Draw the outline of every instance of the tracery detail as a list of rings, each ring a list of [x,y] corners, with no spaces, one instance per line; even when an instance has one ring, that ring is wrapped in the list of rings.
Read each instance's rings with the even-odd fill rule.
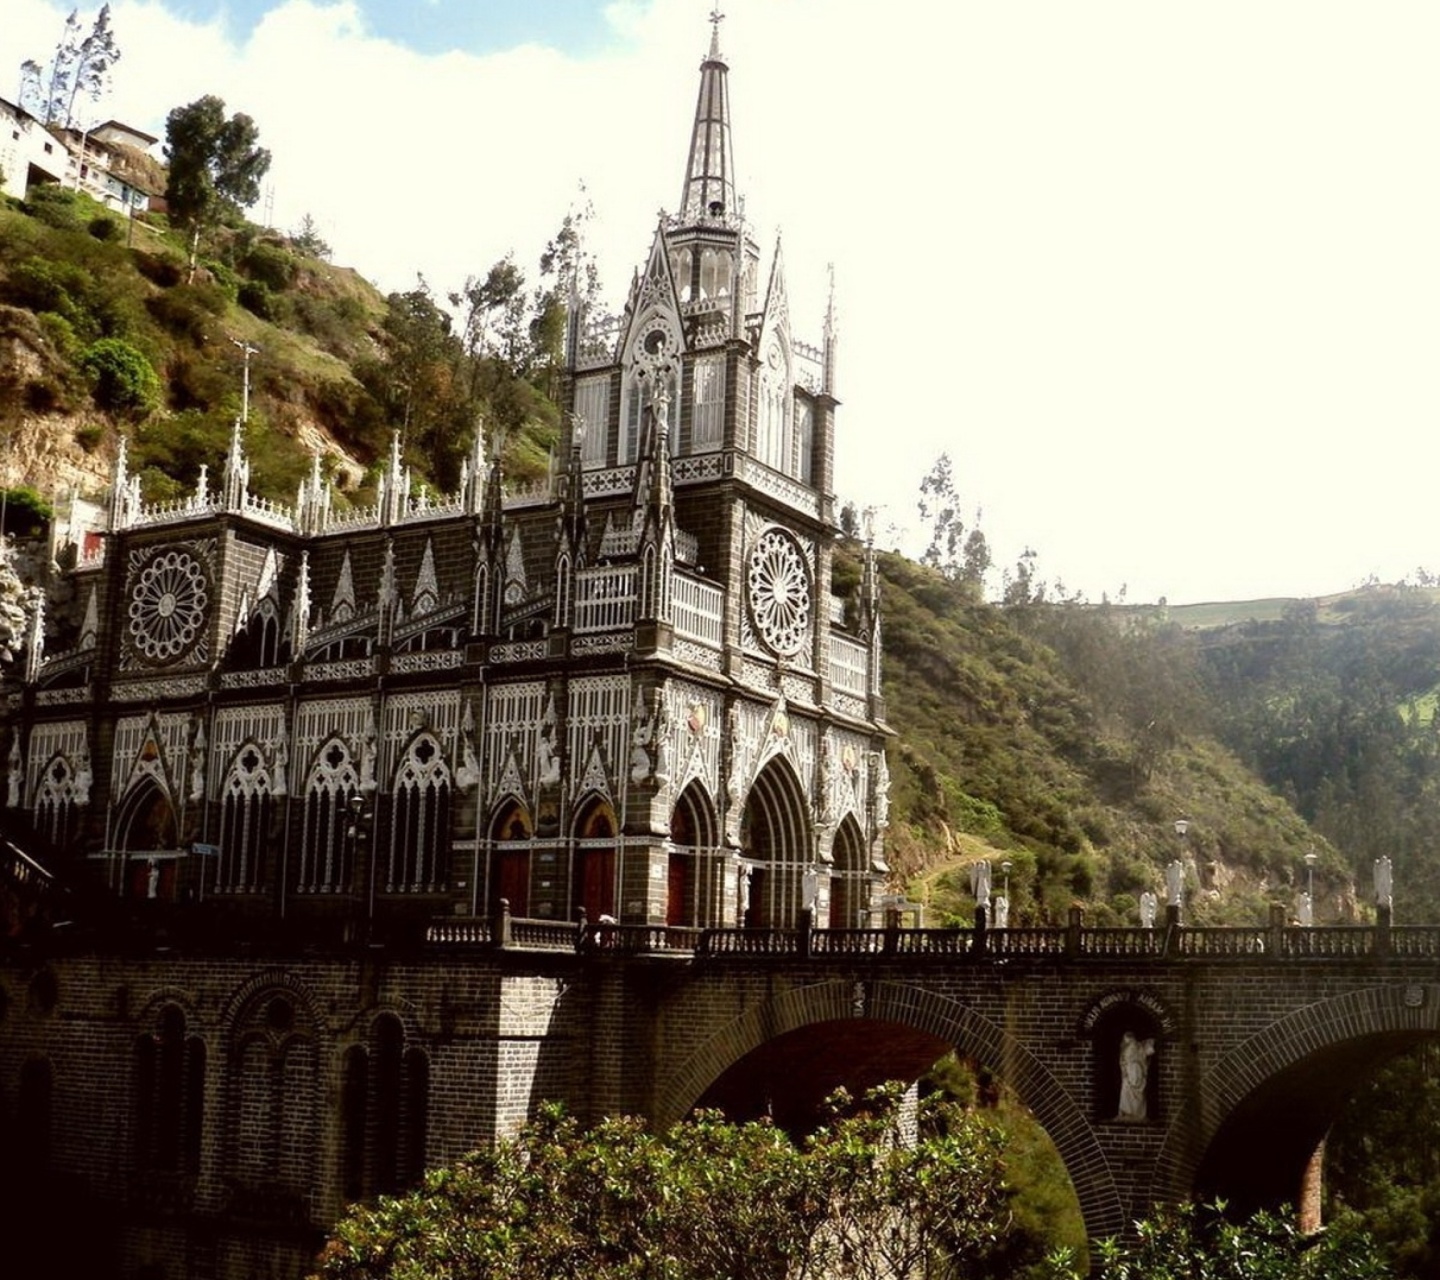
[[[750,554],[747,573],[751,617],[757,632],[766,646],[784,657],[797,653],[804,643],[809,627],[811,607],[811,590],[803,552],[794,538],[780,528],[770,528],[760,535]]]

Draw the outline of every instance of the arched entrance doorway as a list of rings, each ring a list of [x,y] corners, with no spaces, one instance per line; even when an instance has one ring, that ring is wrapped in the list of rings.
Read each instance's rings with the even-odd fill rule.
[[[595,922],[604,917],[617,918],[616,863],[618,824],[613,808],[603,799],[595,798],[582,806],[576,821],[571,883],[571,916],[576,919],[583,908],[588,921]]]
[[[510,798],[497,810],[490,825],[491,865],[489,907],[492,914],[498,911],[502,899],[508,902],[512,916],[525,917],[529,913],[532,825],[529,813],[519,801]]]
[[[776,757],[760,771],[748,795],[741,828],[742,853],[748,874],[742,877],[741,920],[748,927],[791,927],[798,922],[803,896],[805,871],[811,866],[812,832],[807,803],[800,782],[788,760]]]
[[[127,895],[136,898],[173,898],[175,889],[176,855],[179,845],[178,823],[170,796],[154,777],[144,777],[136,782],[121,801],[115,820],[115,847],[126,854]]]
[[[718,827],[712,802],[698,781],[692,781],[677,799],[670,821],[667,873],[666,922],[669,926],[709,925],[717,922],[719,900]]]
[[[838,827],[832,847],[833,867],[831,874],[828,924],[831,929],[846,929],[862,927],[867,923],[870,904],[870,882],[863,838],[859,825],[853,814],[848,814]]]

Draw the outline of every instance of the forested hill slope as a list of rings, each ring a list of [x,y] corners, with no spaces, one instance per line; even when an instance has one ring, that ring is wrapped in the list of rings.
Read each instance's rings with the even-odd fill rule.
[[[1139,893],[1160,888],[1163,865],[1178,856],[1186,861],[1193,922],[1262,921],[1271,900],[1292,908],[1307,850],[1320,854],[1316,897],[1329,897],[1332,911],[1349,916],[1356,909],[1348,861],[1321,838],[1212,731],[1220,722],[1195,635],[1168,621],[1142,619],[1082,603],[997,605],[983,601],[964,585],[896,555],[882,555],[888,712],[897,737],[890,751],[895,815],[889,842],[892,864],[934,911],[966,918],[972,909],[962,865],[978,856],[1011,863],[1012,923],[1061,921],[1070,905],[1083,905],[1094,924],[1135,923]],[[1189,822],[1183,841],[1173,826],[1182,817]]]
[[[1384,845],[1401,869],[1423,856],[1423,745],[1430,741],[1439,631],[1429,594],[1399,593],[1382,608],[1378,596],[1270,610],[1270,619],[1191,629],[1181,616],[1019,598],[986,604],[965,584],[891,554],[882,554],[893,788],[889,844],[896,889],[929,902],[934,920],[970,915],[963,864],[980,856],[1011,863],[1012,921],[1058,921],[1078,901],[1096,923],[1134,920],[1139,892],[1159,886],[1162,865],[1178,855],[1188,860],[1194,920],[1261,919],[1268,900],[1290,903],[1306,850],[1318,851],[1321,902],[1337,918],[1354,913],[1353,871]],[[126,224],[80,195],[52,188],[0,208],[0,423],[11,526],[60,491],[103,492],[121,435],[150,500],[190,491],[202,466],[218,467],[241,404],[248,357],[251,484],[262,495],[289,501],[316,448],[344,494],[364,502],[394,430],[404,429],[408,460],[431,486],[450,489],[480,420],[502,440],[509,474],[522,479],[542,473],[560,421],[552,399],[570,282],[593,282],[579,256],[577,227],[566,218],[532,279],[508,259],[436,296],[427,283],[384,297],[355,272],[330,264],[319,241],[264,231],[236,218],[212,234],[192,280],[185,242],[156,217]],[[837,583],[858,581],[860,547],[845,544]],[[1297,808],[1338,843],[1333,849],[1299,818]],[[1183,816],[1191,824],[1182,846],[1173,823]]]

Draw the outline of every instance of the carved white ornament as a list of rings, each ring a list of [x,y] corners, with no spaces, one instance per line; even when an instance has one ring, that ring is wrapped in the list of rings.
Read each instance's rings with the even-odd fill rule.
[[[750,553],[747,574],[751,618],[759,637],[769,649],[783,656],[793,655],[802,648],[809,630],[812,596],[804,554],[796,540],[785,531],[773,527],[761,533]]]
[[[128,614],[128,629],[137,650],[152,663],[172,663],[191,648],[204,624],[209,600],[209,588],[203,564],[186,550],[172,549],[152,557],[140,571],[132,588]]]

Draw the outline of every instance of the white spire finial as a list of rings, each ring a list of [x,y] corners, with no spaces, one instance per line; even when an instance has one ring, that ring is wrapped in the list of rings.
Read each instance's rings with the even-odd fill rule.
[[[715,59],[721,58],[718,37],[720,23],[724,20],[725,16],[720,10],[718,1],[713,5],[709,20],[712,25],[712,36],[709,57]]]

